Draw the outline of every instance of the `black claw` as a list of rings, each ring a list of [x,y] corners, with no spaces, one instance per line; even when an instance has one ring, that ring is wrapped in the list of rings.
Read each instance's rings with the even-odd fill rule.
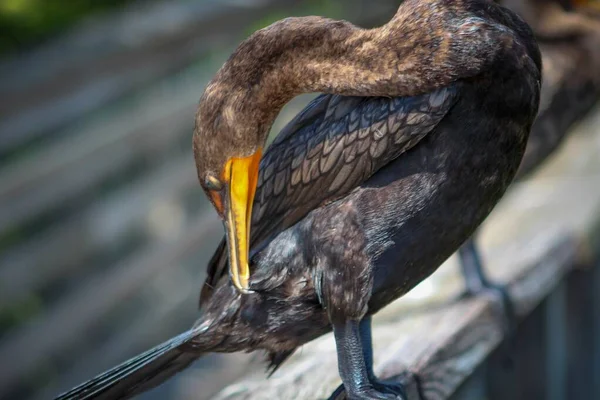
[[[343,384],[342,384],[336,388],[336,389],[328,399],[329,400],[345,400],[346,398],[345,388]]]
[[[395,395],[401,399],[406,399],[406,393],[403,385],[398,383],[379,381],[374,381],[373,386],[376,390],[381,392]]]
[[[405,392],[402,385],[394,383],[385,383],[377,381],[372,386],[348,395],[343,384],[338,387],[329,398],[328,400],[365,400],[369,399],[394,400],[406,400]]]

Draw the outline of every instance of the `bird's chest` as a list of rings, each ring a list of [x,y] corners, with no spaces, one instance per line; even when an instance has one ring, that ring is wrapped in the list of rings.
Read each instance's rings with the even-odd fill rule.
[[[515,175],[525,148],[522,138],[527,133],[517,131],[518,126],[507,121],[503,125],[492,119],[483,121],[456,118],[450,119],[413,151],[378,174],[365,185],[357,201],[364,217],[363,223],[368,234],[368,251],[374,263],[375,276],[374,291],[380,293],[381,298],[401,296],[430,274],[466,240],[470,237],[500,199]]]

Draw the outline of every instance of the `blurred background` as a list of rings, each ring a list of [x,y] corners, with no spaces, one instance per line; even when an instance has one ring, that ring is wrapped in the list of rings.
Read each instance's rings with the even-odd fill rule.
[[[316,15],[347,19],[366,27],[386,22],[398,6],[398,0],[70,0],[0,0],[0,399],[47,399],[189,327],[197,316],[197,301],[207,262],[222,235],[222,227],[197,183],[191,148],[191,139],[196,105],[205,85],[237,44],[255,30],[287,16]],[[142,398],[205,399],[251,367],[263,368],[253,357],[236,355],[205,357],[190,370]],[[288,104],[273,129],[274,133],[310,99],[306,96]]]
[[[0,399],[48,399],[188,328],[198,315],[198,294],[204,279],[206,264],[224,231],[197,182],[191,144],[195,109],[205,85],[239,42],[254,31],[287,16],[318,15],[348,20],[365,27],[378,25],[390,19],[401,0],[0,0]],[[210,355],[141,399],[208,399],[226,385],[250,370],[263,369],[259,356],[239,355]],[[312,96],[298,97],[284,108],[271,132],[276,133]]]

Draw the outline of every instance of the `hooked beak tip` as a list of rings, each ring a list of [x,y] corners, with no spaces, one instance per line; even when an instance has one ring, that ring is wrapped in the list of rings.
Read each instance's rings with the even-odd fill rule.
[[[257,184],[261,153],[260,149],[249,157],[239,158],[233,158],[228,161],[225,168],[225,174],[227,182],[227,198],[225,210],[225,222],[227,237],[229,256],[230,277],[233,284],[239,292],[245,294],[252,293],[249,287],[250,270],[249,272],[250,229],[253,203]]]

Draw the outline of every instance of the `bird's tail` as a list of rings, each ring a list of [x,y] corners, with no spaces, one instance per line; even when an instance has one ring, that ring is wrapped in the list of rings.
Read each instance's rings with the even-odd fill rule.
[[[131,359],[105,372],[59,396],[54,400],[111,399],[127,399],[157,386],[178,372],[184,369],[201,356],[201,350],[194,350],[194,346],[189,345],[191,339],[203,334],[207,330],[199,327],[191,329],[146,352]]]

